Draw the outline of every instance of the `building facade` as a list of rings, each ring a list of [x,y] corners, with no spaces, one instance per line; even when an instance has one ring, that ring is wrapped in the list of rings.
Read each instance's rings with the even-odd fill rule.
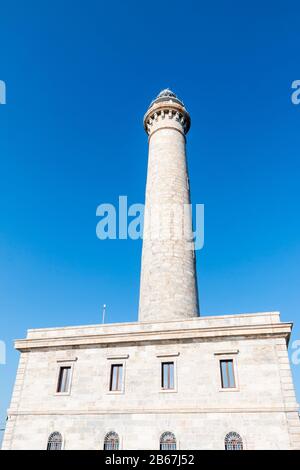
[[[204,317],[199,315],[194,249],[191,240],[192,223],[189,212],[186,220],[174,218],[173,206],[182,207],[190,202],[185,146],[190,117],[183,104],[170,90],[163,90],[151,104],[144,118],[144,125],[149,137],[149,152],[141,278],[139,316],[139,322],[28,330],[26,339],[16,341],[15,346],[21,355],[2,448],[7,449],[231,449],[300,449],[300,423],[287,350],[292,324],[281,322],[279,312]],[[162,231],[163,237],[153,236]],[[174,232],[179,227],[180,236]]]

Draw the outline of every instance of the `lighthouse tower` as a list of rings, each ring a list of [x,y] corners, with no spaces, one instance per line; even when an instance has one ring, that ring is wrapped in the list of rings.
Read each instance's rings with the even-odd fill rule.
[[[190,127],[190,116],[183,104],[171,90],[165,88],[151,104],[144,118],[144,126],[149,138],[149,149],[145,207],[139,307],[139,321],[146,322],[165,321],[185,319],[199,316],[194,245],[192,241],[192,226],[191,219],[189,182],[186,158],[186,135]]]

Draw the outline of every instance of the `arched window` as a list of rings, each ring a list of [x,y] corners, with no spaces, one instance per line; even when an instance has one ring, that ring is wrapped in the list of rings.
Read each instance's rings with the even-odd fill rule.
[[[119,450],[119,437],[117,433],[113,432],[110,432],[106,434],[104,441],[104,450]]]
[[[49,437],[48,439],[47,450],[61,450],[62,446],[62,437],[60,433],[58,432],[53,432]]]
[[[176,439],[174,434],[170,432],[165,432],[161,435],[160,440],[160,450],[176,450]]]
[[[231,432],[227,434],[225,438],[225,450],[243,450],[243,442],[241,437],[238,433],[234,432]]]

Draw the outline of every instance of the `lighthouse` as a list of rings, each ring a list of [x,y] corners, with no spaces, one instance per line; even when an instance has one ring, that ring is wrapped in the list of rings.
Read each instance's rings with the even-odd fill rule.
[[[148,135],[148,165],[146,189],[143,242],[141,270],[139,310],[139,321],[144,322],[167,321],[193,318],[199,316],[194,244],[192,240],[192,225],[190,205],[190,194],[186,152],[186,135],[189,130],[191,121],[190,116],[183,103],[170,89],[164,89],[151,103],[144,117],[144,127]]]

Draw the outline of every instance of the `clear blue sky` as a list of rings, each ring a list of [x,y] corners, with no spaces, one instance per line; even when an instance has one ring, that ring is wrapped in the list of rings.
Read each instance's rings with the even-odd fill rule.
[[[300,311],[299,271],[300,267],[299,181],[300,177],[299,140],[300,106],[291,105],[291,81],[300,79],[299,58],[300,2],[276,1],[157,2],[126,1],[19,1],[2,2],[0,20],[0,79],[7,83],[7,104],[0,107],[0,338],[7,343],[7,366],[0,365],[0,423],[4,421],[15,375],[18,355],[13,348],[13,339],[25,337],[27,328],[90,324],[100,322],[102,303],[108,304],[108,321],[134,321],[137,317],[141,241],[99,241],[95,234],[97,205],[103,202],[117,202],[119,195],[128,195],[129,203],[143,202],[147,159],[147,139],[142,126],[142,117],[149,103],[162,88],[170,87],[183,99],[192,116],[192,125],[188,138],[188,154],[193,203],[205,203],[205,247],[196,254],[202,315],[280,310],[283,321],[294,321],[293,339],[299,339]],[[300,398],[300,365],[292,369]]]

